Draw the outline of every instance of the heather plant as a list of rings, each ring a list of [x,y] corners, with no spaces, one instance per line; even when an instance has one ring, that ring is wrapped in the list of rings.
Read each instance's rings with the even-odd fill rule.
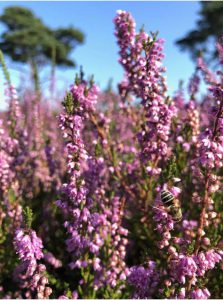
[[[124,70],[123,80],[118,84],[118,93],[111,88],[101,92],[92,78],[86,79],[82,69],[68,89],[60,106],[52,106],[43,99],[43,94],[28,90],[18,93],[12,84],[2,52],[0,59],[6,83],[6,96],[9,109],[1,114],[0,127],[0,270],[0,298],[51,298],[55,299],[98,298],[156,298],[195,299],[222,298],[223,241],[222,212],[223,123],[222,44],[215,45],[219,55],[219,70],[212,71],[202,57],[198,57],[195,70],[185,88],[181,82],[173,95],[169,95],[163,62],[164,41],[155,33],[147,34],[143,28],[137,33],[135,21],[129,12],[118,11],[114,20],[115,34],[119,48],[120,62]],[[202,83],[206,90],[201,92]]]

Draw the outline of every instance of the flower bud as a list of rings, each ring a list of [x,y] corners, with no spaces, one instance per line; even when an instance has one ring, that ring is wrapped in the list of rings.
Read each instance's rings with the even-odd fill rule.
[[[210,239],[206,237],[204,238],[203,239],[203,244],[207,246],[210,245]]]
[[[204,236],[205,235],[205,231],[200,228],[198,230],[198,235],[200,236]]]

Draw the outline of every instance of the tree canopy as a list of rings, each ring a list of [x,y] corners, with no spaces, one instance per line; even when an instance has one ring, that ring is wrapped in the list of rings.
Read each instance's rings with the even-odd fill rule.
[[[68,67],[75,66],[75,61],[69,57],[72,51],[77,45],[82,44],[84,40],[84,36],[82,32],[74,27],[60,28],[54,30],[45,25],[42,20],[36,17],[33,12],[26,8],[17,6],[12,6],[5,9],[3,13],[0,17],[0,21],[5,24],[6,28],[5,32],[3,32],[0,38],[0,47],[4,54],[8,55],[12,60],[16,62],[29,63],[32,69],[34,82],[36,80],[35,76],[38,76],[37,71],[39,66],[44,65],[53,61],[55,65]]]
[[[187,33],[186,36],[176,41],[176,43],[180,48],[182,50],[187,50],[191,53],[193,57],[197,56],[200,51],[209,58],[213,60],[216,56],[216,52],[215,47],[210,47],[208,43],[209,43],[210,39],[214,39],[216,41],[220,39],[223,33],[223,1],[206,1],[204,2],[200,2],[201,8],[199,12],[199,18],[196,24],[196,28]]]

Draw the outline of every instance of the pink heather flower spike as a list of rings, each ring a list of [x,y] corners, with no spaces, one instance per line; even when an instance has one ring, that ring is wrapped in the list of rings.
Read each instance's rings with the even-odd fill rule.
[[[44,273],[45,269],[46,271],[45,265],[39,263],[39,259],[43,258],[43,254],[42,250],[43,246],[41,239],[37,237],[36,232],[30,229],[26,231],[20,228],[16,231],[14,239],[14,244],[16,252],[18,255],[21,262],[17,267],[14,272],[14,278],[19,284],[22,289],[26,289],[32,293],[30,294],[37,296],[38,299],[48,299],[52,292],[51,288],[47,287],[48,280]]]

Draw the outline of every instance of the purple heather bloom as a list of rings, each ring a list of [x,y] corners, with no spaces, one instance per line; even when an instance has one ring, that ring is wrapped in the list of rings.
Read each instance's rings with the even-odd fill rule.
[[[152,261],[147,262],[147,267],[141,266],[135,266],[131,268],[130,269],[130,275],[128,276],[128,280],[129,284],[133,286],[134,288],[132,297],[136,299],[147,298],[151,298],[155,289],[159,282],[159,275],[156,270],[156,263]]]
[[[120,61],[126,73],[126,77],[129,84],[126,90],[130,91],[137,97],[142,99],[142,103],[145,109],[146,121],[145,127],[142,131],[138,133],[138,139],[142,149],[141,155],[143,159],[150,162],[154,161],[159,157],[166,156],[168,152],[167,142],[169,138],[171,120],[175,111],[174,104],[166,104],[166,84],[165,79],[161,74],[166,70],[162,67],[161,63],[164,56],[162,52],[163,48],[163,40],[150,37],[142,30],[138,33],[135,32],[135,23],[130,13],[123,11],[118,11],[114,21],[116,28],[116,32],[115,33],[120,50]],[[155,167],[152,174],[156,174],[156,169]]]
[[[15,249],[17,254],[18,254],[21,261],[20,265],[15,269],[14,274],[15,281],[18,281],[22,289],[23,288],[30,289],[31,292],[36,292],[37,298],[41,299],[48,298],[52,292],[51,288],[47,287],[48,279],[45,277],[44,272],[46,270],[45,266],[39,263],[39,260],[44,256],[42,251],[43,245],[41,239],[37,237],[36,232],[30,229],[26,231],[23,229],[18,229],[15,234],[14,243]]]
[[[210,293],[207,288],[203,288],[205,289],[194,289],[190,294],[190,298],[193,299],[207,299],[211,296]]]

